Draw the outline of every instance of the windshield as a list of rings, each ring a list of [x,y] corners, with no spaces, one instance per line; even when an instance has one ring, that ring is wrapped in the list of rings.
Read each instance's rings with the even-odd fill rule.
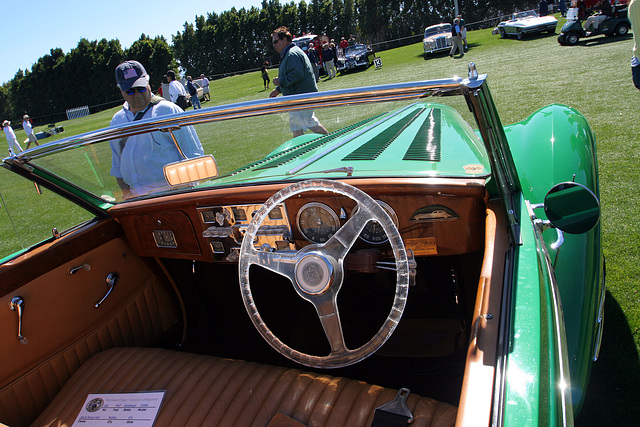
[[[349,46],[345,48],[345,55],[351,55],[359,53],[364,52],[368,49],[365,45],[352,45],[354,46]]]
[[[267,109],[254,116],[211,121],[217,111],[216,107],[167,116],[167,120],[183,121],[194,125],[168,126],[162,131],[143,133],[139,130],[127,137],[112,137],[122,129],[111,128],[39,147],[24,153],[38,174],[49,180],[56,178],[72,184],[73,188],[110,204],[140,198],[144,198],[217,186],[232,186],[263,182],[278,182],[316,177],[439,176],[454,177],[487,176],[490,169],[482,143],[465,119],[457,111],[468,114],[463,97],[438,98],[438,104],[413,100],[378,103],[372,102],[288,113]],[[181,161],[183,154],[187,159],[212,154],[218,167],[218,176],[174,186],[168,185],[163,169],[163,164]],[[295,138],[291,130],[299,113],[315,118],[329,134],[309,131]],[[107,125],[117,108],[100,114]],[[147,119],[127,126],[150,127]],[[123,178],[132,190],[124,192],[121,183]],[[419,153],[408,154],[415,143]],[[218,107],[232,113],[235,107]],[[266,104],[272,100],[260,100],[256,105]],[[70,123],[64,126],[70,130],[76,122]],[[276,98],[281,102],[294,96]],[[96,120],[95,116],[76,120]],[[152,126],[165,126],[156,120]],[[452,104],[455,108],[440,103]]]
[[[447,32],[450,33],[451,31],[451,25],[449,24],[444,24],[446,25],[442,25],[429,27],[425,30],[425,34],[424,37],[426,38],[443,32]]]
[[[513,14],[513,19],[516,20],[530,18],[534,17],[538,17],[538,15],[535,11],[531,10],[530,11],[518,12]]]

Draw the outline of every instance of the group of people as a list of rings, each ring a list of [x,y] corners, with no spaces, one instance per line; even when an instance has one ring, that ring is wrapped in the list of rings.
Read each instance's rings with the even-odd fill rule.
[[[330,79],[336,77],[337,73],[336,70],[337,56],[338,58],[337,49],[335,43],[325,43],[323,44],[321,53],[319,55],[314,42],[310,42],[306,53],[311,64],[313,72],[315,77],[316,83],[319,81],[319,75],[320,57],[322,60],[322,65],[328,78]]]
[[[4,120],[2,125],[8,144],[9,155],[12,156],[24,151],[19,143],[9,120]],[[25,114],[23,117],[22,127],[26,134],[27,138],[25,141],[27,144],[26,149],[29,149],[32,142],[37,146],[39,145],[33,129],[33,123],[29,115]]]
[[[460,14],[454,20],[452,27],[452,40],[453,44],[449,54],[450,57],[453,57],[457,50],[459,54],[459,58],[463,57],[468,48],[466,35],[467,31],[465,23]]]
[[[187,80],[186,89],[176,78],[175,70],[168,70],[165,77],[169,85],[169,96],[171,101],[185,110],[188,108],[188,103],[187,99],[190,99],[191,103],[196,110],[202,108],[200,100],[198,96],[197,89],[194,84],[191,76],[187,76]],[[200,74],[201,85],[203,92],[203,100],[206,102],[210,100],[210,96],[209,81],[204,74]]]

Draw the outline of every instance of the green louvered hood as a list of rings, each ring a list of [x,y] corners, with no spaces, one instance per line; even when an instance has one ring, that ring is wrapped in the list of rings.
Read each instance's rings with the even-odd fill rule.
[[[490,165],[483,145],[478,136],[455,109],[445,105],[428,103],[416,103],[401,109],[369,118],[326,135],[306,134],[286,142],[264,158],[215,180],[215,185],[225,185],[244,182],[294,180],[321,177],[345,177],[348,171],[354,177],[446,177],[487,178],[490,174]]]

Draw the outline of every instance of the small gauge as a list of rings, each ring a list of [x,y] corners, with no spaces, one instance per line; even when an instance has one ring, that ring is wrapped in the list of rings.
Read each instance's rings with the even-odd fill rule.
[[[372,220],[366,224],[359,237],[364,241],[371,244],[382,244],[387,242],[388,238],[382,227],[378,221]],[[392,219],[395,225],[398,226],[398,220],[395,211],[386,203],[377,199],[376,201],[389,215]]]
[[[297,222],[298,228],[304,238],[313,243],[324,243],[339,229],[339,221],[335,212],[328,206],[324,204],[316,202],[312,202],[303,206],[299,211],[297,217]]]

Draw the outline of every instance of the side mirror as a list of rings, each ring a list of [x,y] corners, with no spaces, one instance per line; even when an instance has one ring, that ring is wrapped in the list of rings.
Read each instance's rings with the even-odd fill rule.
[[[548,219],[555,227],[569,234],[582,234],[592,229],[598,223],[600,216],[600,205],[597,196],[588,188],[581,184],[573,182],[566,182],[555,185],[545,196],[544,209]]]

